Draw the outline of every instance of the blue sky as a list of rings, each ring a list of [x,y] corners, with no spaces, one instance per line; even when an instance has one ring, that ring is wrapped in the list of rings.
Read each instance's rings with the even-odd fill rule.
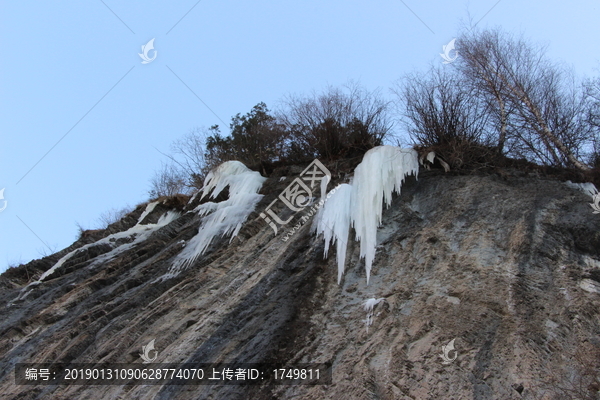
[[[571,66],[579,76],[598,76],[600,64],[599,39],[600,4],[595,0],[582,0],[570,5],[563,1],[529,2],[510,0],[469,2],[400,0],[371,2],[344,0],[287,2],[267,0],[243,1],[127,1],[105,0],[45,2],[29,1],[10,2],[2,0],[0,4],[0,189],[4,188],[5,211],[0,212],[0,272],[8,265],[40,258],[42,252],[62,249],[76,240],[76,223],[91,229],[103,211],[146,202],[150,178],[166,159],[155,148],[168,153],[170,144],[194,127],[228,124],[232,115],[248,112],[254,104],[264,100],[272,110],[286,93],[302,94],[355,80],[368,89],[380,88],[387,97],[390,85],[406,72],[426,69],[430,63],[441,63],[442,46],[454,38],[468,14],[481,27],[501,26],[507,31],[524,34],[533,41],[548,45],[548,57]],[[156,60],[141,65],[141,46],[155,37]]]

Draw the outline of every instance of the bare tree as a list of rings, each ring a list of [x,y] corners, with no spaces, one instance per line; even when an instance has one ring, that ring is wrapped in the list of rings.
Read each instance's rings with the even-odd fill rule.
[[[296,155],[301,155],[306,158],[319,157],[329,158],[356,153],[361,153],[375,146],[381,145],[386,135],[390,132],[392,124],[389,114],[389,102],[383,100],[378,90],[370,92],[354,83],[349,83],[344,90],[337,88],[329,87],[322,93],[304,97],[289,95],[283,100],[283,107],[277,114],[278,119],[290,133],[290,137],[287,143],[290,158],[300,158]]]
[[[432,68],[427,74],[410,74],[401,79],[393,90],[399,98],[401,110],[408,132],[416,143],[426,146],[445,144],[458,140],[476,143],[486,142],[485,131],[488,115],[487,108],[478,98],[471,87],[461,85],[457,76],[437,68]]]
[[[510,117],[514,114],[514,108],[505,96],[506,84],[500,77],[501,66],[503,59],[502,55],[508,51],[505,41],[500,43],[493,34],[486,33],[480,37],[474,34],[464,35],[459,39],[459,44],[461,59],[452,65],[458,67],[460,72],[465,78],[462,84],[469,86],[470,90],[475,91],[488,105],[488,110],[491,114],[493,123],[497,126],[498,133],[497,148],[499,153],[503,153],[508,134]]]
[[[600,78],[589,79],[585,84],[585,89],[587,97],[587,101],[586,121],[593,131],[592,148],[590,156],[590,164],[596,167],[600,167]]]
[[[470,164],[488,162],[490,157],[495,155],[489,145],[490,139],[486,129],[490,118],[487,103],[481,100],[476,89],[468,85],[463,85],[458,76],[451,71],[441,68],[433,68],[425,74],[410,74],[398,81],[392,90],[398,97],[398,107],[407,131],[416,145],[425,147],[443,158],[454,168],[460,168]]]
[[[174,141],[171,146],[171,150],[175,153],[183,157],[183,160],[177,163],[181,166],[191,175],[193,173],[197,173],[203,170],[206,164],[204,155],[205,151],[205,143],[209,133],[207,129],[197,127],[192,129],[180,139]]]
[[[586,94],[590,103],[589,104],[588,113],[587,117],[590,124],[597,128],[600,128],[600,78],[596,78],[588,80],[585,84]]]
[[[97,220],[100,229],[106,229],[110,225],[114,223],[119,221],[134,209],[134,208],[128,205],[120,209],[114,208],[107,210],[100,215]]]
[[[165,196],[172,196],[181,193],[185,194],[189,191],[189,187],[186,184],[186,173],[172,164],[163,164],[160,170],[156,171],[150,182],[151,186],[148,193],[151,198],[155,198]]]
[[[545,48],[529,44],[523,38],[515,38],[497,29],[496,30],[474,31],[464,34],[457,40],[460,59],[456,65],[462,73],[469,85],[478,88],[485,96],[489,104],[493,104],[494,114],[499,126],[498,149],[502,151],[511,133],[515,139],[511,151],[531,156],[544,163],[565,166],[573,166],[582,170],[588,170],[587,166],[579,160],[578,153],[589,139],[589,130],[582,129],[582,115],[585,101],[581,93],[568,86],[565,71],[548,61],[545,56]]]
[[[216,126],[209,129],[196,127],[192,129],[185,135],[181,138],[174,141],[171,145],[171,150],[174,155],[169,155],[162,153],[165,155],[184,172],[187,177],[186,185],[198,189],[202,187],[205,175],[207,174],[210,167],[207,163],[206,156],[206,143],[207,139],[216,127]]]

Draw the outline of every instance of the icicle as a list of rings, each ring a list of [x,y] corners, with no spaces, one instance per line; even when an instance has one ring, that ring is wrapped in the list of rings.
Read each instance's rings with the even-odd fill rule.
[[[366,324],[366,329],[368,334],[368,328],[373,322],[373,312],[375,306],[380,303],[380,302],[385,300],[385,298],[381,298],[377,299],[375,298],[371,298],[364,301],[363,304],[364,309],[367,313],[367,317],[364,321]]]
[[[231,235],[230,241],[236,236],[249,215],[263,196],[257,193],[266,179],[257,172],[250,170],[242,163],[238,161],[229,161],[220,165],[206,176],[201,198],[211,193],[210,198],[216,198],[227,186],[229,190],[229,199],[218,203],[208,202],[200,205],[193,210],[201,216],[205,216],[202,220],[198,233],[188,243],[176,259],[168,274],[169,277],[175,276],[185,267],[190,264],[199,256],[203,254],[210,245],[214,237],[218,235],[225,236]]]
[[[371,268],[375,256],[377,227],[381,224],[383,205],[390,206],[393,192],[400,193],[401,187],[406,176],[418,174],[419,159],[417,152],[411,149],[402,149],[391,146],[379,146],[368,151],[360,164],[356,167],[354,177],[351,184],[340,185],[338,190],[332,195],[328,195],[323,209],[320,210],[315,223],[317,234],[324,233],[326,257],[330,243],[337,243],[338,284],[344,271],[348,233],[351,224],[355,229],[357,238],[360,242],[360,256],[365,258],[366,275],[369,282]]]
[[[320,209],[315,220],[317,222],[316,227],[317,234],[323,233],[325,241],[324,257],[327,257],[330,244],[336,244],[336,251],[338,267],[338,284],[340,283],[344,270],[348,237],[351,218],[350,213],[352,186],[348,184],[342,184],[337,187],[328,194],[323,208]]]
[[[360,242],[360,256],[365,258],[365,264],[368,284],[371,268],[375,255],[377,227],[381,224],[383,205],[390,206],[393,192],[400,193],[402,183],[407,175],[418,175],[418,153],[412,149],[402,149],[391,146],[379,146],[368,151],[363,158],[362,162],[356,167],[354,176],[351,208],[352,212],[352,224],[356,232],[356,237]]]
[[[146,208],[143,213],[139,217],[136,225],[142,224],[141,223],[148,214],[150,214],[159,203],[160,202],[156,201],[148,204],[147,204]]]

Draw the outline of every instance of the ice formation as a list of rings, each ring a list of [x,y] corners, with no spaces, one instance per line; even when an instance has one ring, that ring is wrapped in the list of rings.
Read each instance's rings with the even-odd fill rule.
[[[450,166],[444,160],[437,156],[436,156],[435,152],[431,151],[425,155],[422,155],[419,159],[419,164],[429,170],[434,163],[435,159],[437,159],[441,166],[444,168],[445,172],[449,172],[450,170]]]
[[[316,218],[317,234],[323,233],[326,241],[325,252],[326,256],[329,246],[329,241],[337,242],[338,284],[344,271],[345,251],[350,226],[354,227],[356,234],[356,239],[360,241],[360,256],[365,259],[367,282],[369,282],[371,268],[375,255],[377,227],[381,224],[383,205],[390,206],[393,192],[400,193],[402,184],[407,176],[412,175],[418,176],[418,153],[412,149],[402,149],[392,146],[379,146],[370,150],[365,154],[361,163],[356,167],[352,183],[343,189],[338,191],[328,199]]]
[[[147,205],[145,210],[144,211],[140,216],[137,223],[138,225],[141,224],[145,217],[151,213],[159,202],[157,201],[153,202],[151,202]]]
[[[594,199],[594,197],[598,192],[598,191],[594,184],[590,182],[582,183],[574,183],[569,180],[564,183],[568,186],[575,189],[580,190]]]
[[[377,226],[381,224],[384,201],[387,207],[391,204],[393,192],[400,193],[402,184],[407,175],[418,175],[418,153],[412,149],[402,149],[391,146],[381,146],[369,150],[365,155],[362,162],[356,167],[354,176],[351,207],[352,211],[352,224],[356,232],[356,239],[360,241],[360,256],[365,258],[366,273],[368,284],[372,263],[375,256]]]
[[[435,157],[435,152],[429,152],[426,157],[429,163],[430,162],[432,164],[434,163]]]
[[[69,259],[78,252],[85,249],[103,244],[108,244],[112,245],[118,239],[134,236],[136,237],[132,242],[123,244],[116,247],[109,253],[112,257],[117,254],[115,250],[119,253],[123,251],[124,247],[128,248],[144,240],[155,230],[168,224],[180,216],[180,213],[173,211],[169,211],[162,216],[161,217],[156,224],[150,224],[140,225],[139,223],[125,231],[112,234],[95,242],[83,246],[71,252],[64,256],[52,267],[40,276],[39,281],[42,281],[51,275]],[[151,210],[156,206],[157,202],[148,204],[146,210],[150,209]]]
[[[342,184],[330,192],[327,197],[323,207],[319,211],[316,217],[316,232],[324,234],[325,243],[324,256],[327,257],[330,244],[336,244],[336,252],[338,268],[338,284],[340,283],[344,270],[345,261],[348,237],[351,220],[351,200],[352,186],[348,184]]]
[[[363,304],[364,309],[367,313],[367,317],[364,321],[366,324],[366,328],[368,334],[368,327],[373,324],[373,319],[374,307],[381,302],[385,300],[385,298],[381,298],[377,299],[375,298],[371,298],[364,301]]]
[[[225,188],[229,187],[229,198],[221,202],[208,202],[200,205],[193,210],[199,215],[203,216],[198,233],[188,243],[176,259],[167,277],[175,276],[184,268],[190,264],[199,256],[203,254],[211,243],[213,238],[218,235],[225,236],[231,235],[231,240],[236,236],[249,215],[263,196],[257,193],[266,179],[257,172],[250,170],[242,163],[238,161],[229,161],[220,165],[206,176],[202,192],[201,199],[210,194],[210,198],[215,199]]]
[[[169,211],[160,217],[156,224],[147,224],[141,225],[140,222],[144,218],[140,217],[137,224],[125,231],[112,234],[93,243],[87,244],[70,252],[58,260],[56,264],[42,274],[38,280],[31,283],[24,287],[15,301],[24,299],[31,290],[26,290],[32,286],[37,286],[53,274],[67,261],[79,252],[83,250],[103,244],[107,244],[114,247],[110,252],[97,256],[90,266],[99,264],[108,260],[139,243],[147,239],[153,232],[178,218],[181,214],[175,211]],[[147,205],[143,215],[144,217],[150,213],[160,202],[152,202]],[[117,245],[119,239],[129,237],[135,238],[130,242]]]
[[[350,205],[352,197],[352,186],[343,183],[327,194],[326,201],[323,207],[319,211],[315,220],[317,233],[323,233],[325,240],[325,258],[329,250],[329,244],[336,244],[336,252],[338,267],[338,285],[342,279],[344,271],[344,266],[346,259],[346,248],[348,245],[348,236],[350,229]]]

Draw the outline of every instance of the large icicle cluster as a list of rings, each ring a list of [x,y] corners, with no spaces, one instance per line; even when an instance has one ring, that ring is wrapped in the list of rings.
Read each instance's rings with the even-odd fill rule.
[[[201,216],[205,216],[202,220],[198,233],[189,242],[176,259],[168,275],[175,276],[184,268],[190,264],[199,256],[205,252],[214,237],[218,235],[225,236],[231,235],[231,239],[236,236],[249,215],[263,196],[257,193],[266,179],[257,172],[250,170],[242,163],[238,161],[229,161],[220,165],[206,176],[202,193],[201,199],[210,194],[210,198],[215,199],[225,188],[229,187],[229,196],[227,200],[218,203],[208,202],[200,205],[193,210]]]
[[[384,202],[388,207],[391,203],[393,193],[400,193],[401,186],[407,175],[418,175],[418,153],[412,149],[402,149],[392,146],[379,146],[370,150],[365,154],[361,163],[356,167],[353,180],[350,185],[342,185],[327,200],[317,216],[316,226],[317,234],[323,233],[326,242],[325,251],[326,257],[330,242],[337,242],[338,284],[343,274],[346,254],[346,245],[350,226],[354,227],[356,234],[356,239],[360,241],[360,256],[365,258],[366,273],[368,282],[373,261],[375,256],[377,228],[381,223]]]

